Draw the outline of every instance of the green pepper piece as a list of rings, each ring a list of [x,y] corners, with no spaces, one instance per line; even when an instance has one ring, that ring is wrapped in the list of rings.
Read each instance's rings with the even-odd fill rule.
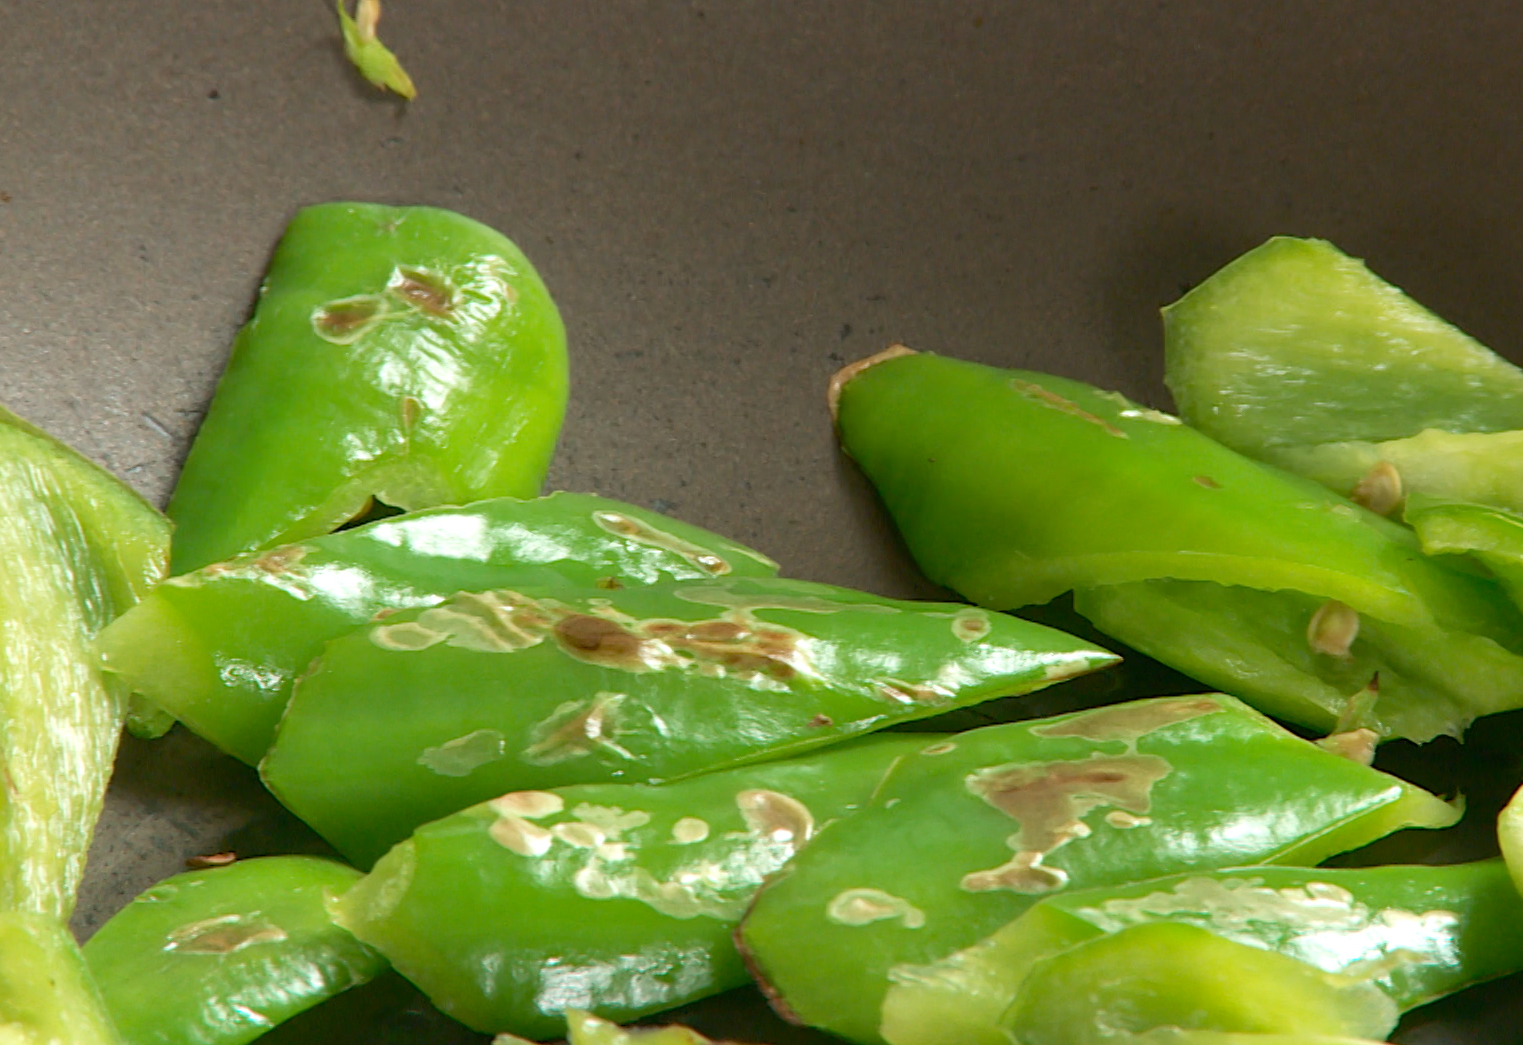
[[[366,80],[374,86],[392,91],[408,101],[417,97],[415,85],[396,57],[377,37],[376,30],[380,15],[380,0],[358,0],[356,16],[351,17],[345,8],[344,0],[336,0],[337,9],[346,56]]]
[[[177,574],[237,555],[317,536],[363,514],[373,498],[407,510],[501,496],[532,497],[540,490],[564,413],[568,386],[564,331],[554,304],[528,259],[504,236],[459,214],[433,208],[336,203],[304,208],[293,218],[275,252],[253,317],[238,335],[228,364],[167,509],[177,526],[172,565]]]
[[[1500,850],[1516,888],[1523,893],[1523,788],[1520,788],[1512,797],[1499,815],[1497,832]]]
[[[361,876],[354,870],[331,861],[301,856],[279,856],[239,861],[226,867],[189,872],[169,878],[140,895],[102,926],[83,949],[110,1012],[128,1045],[240,1045],[253,1040],[275,1025],[344,990],[372,979],[387,967],[380,955],[328,919],[325,900],[347,889]]]
[[[295,681],[322,652],[324,644],[392,610],[432,605],[457,592],[526,583],[568,582],[589,587],[776,574],[777,565],[761,554],[708,531],[625,503],[589,495],[563,492],[532,500],[494,499],[462,507],[420,511],[208,567],[167,581],[101,635],[99,644],[106,667],[223,750],[254,766],[267,752]]]
[[[886,600],[846,589],[793,580],[746,578],[621,589],[525,588],[459,594],[437,607],[398,613],[334,642],[296,688],[271,750],[260,767],[265,782],[283,803],[358,864],[368,865],[423,823],[508,791],[581,783],[656,781],[796,753],[858,734],[1002,696],[1032,691],[1116,662],[1114,655],[1044,626],[963,605]]]
[[[0,409],[0,502],[6,518],[0,529],[0,561],[6,564],[0,611],[0,760],[5,772],[5,801],[0,806],[0,909],[19,909],[66,919],[71,911],[126,711],[124,694],[99,673],[92,647],[97,632],[151,586],[164,573],[169,537],[167,521],[120,481],[28,423]]]
[[[625,1028],[585,1011],[572,1009],[565,1014],[569,1045],[710,1045],[710,1040],[688,1027],[677,1025]]]
[[[1493,584],[1444,569],[1423,557],[1409,531],[1337,497],[1319,485],[1252,462],[1165,415],[1078,382],[914,353],[865,361],[837,378],[838,422],[843,444],[875,485],[926,575],[986,606],[1006,608],[1042,602],[1071,589],[1166,578],[1304,592],[1397,625],[1473,632],[1508,646],[1523,633],[1523,620]]]
[[[1523,429],[1523,371],[1437,317],[1325,241],[1276,237],[1226,266],[1164,311],[1166,381],[1186,422],[1242,453],[1258,456],[1263,448],[1408,438],[1433,427],[1453,432],[1494,432]]]
[[[71,933],[61,921],[47,916],[13,910],[0,911],[0,1042],[12,1045],[123,1045]]]
[[[1404,627],[1371,618],[1360,618],[1353,641],[1317,643],[1314,624],[1327,602],[1295,591],[1272,592],[1193,581],[1158,580],[1077,591],[1074,607],[1101,631],[1204,684],[1231,692],[1269,714],[1321,731],[1373,729],[1376,740],[1400,736],[1420,743],[1439,735],[1459,736],[1474,718],[1517,707],[1523,695],[1523,659],[1486,638],[1427,625]],[[1378,678],[1378,699],[1366,713],[1350,708],[1350,699]]]
[[[1176,1027],[1161,1027],[1139,1034],[1118,1034],[1109,1045],[1382,1045],[1376,1041],[1315,1033],[1245,1033],[1198,1029],[1188,1030]],[[1006,1038],[1004,1045],[1010,1045]]]
[[[745,984],[749,979],[732,942],[732,930],[761,882],[822,828],[863,804],[894,761],[942,738],[924,734],[881,734],[793,759],[717,772],[662,786],[605,784],[511,793],[424,826],[380,860],[373,872],[334,904],[335,919],[378,950],[445,1012],[477,1030],[550,1039],[571,1009],[590,1008],[611,1019],[628,1020]]]
[[[1139,925],[1083,944],[1036,963],[1006,1019],[1007,1042],[1022,1045],[1111,1045],[1119,1034],[1143,1032],[1162,1027],[1237,1032],[1341,1036],[1382,1039],[1396,1026],[1395,1004],[1380,989],[1358,978],[1331,974],[1293,958],[1231,941],[1194,925],[1164,922]]]
[[[1408,497],[1404,513],[1405,521],[1414,528],[1425,552],[1431,555],[1469,554],[1491,571],[1517,605],[1523,606],[1523,515],[1486,504],[1464,503],[1415,493]]]
[[[743,952],[772,995],[796,1018],[857,1042],[880,1042],[881,1008],[893,968],[934,963],[994,932],[1044,897],[1063,889],[1112,885],[1196,869],[1269,863],[1310,864],[1407,826],[1448,826],[1458,811],[1402,781],[1328,752],[1291,734],[1230,696],[1208,695],[1146,700],[1033,722],[988,727],[959,735],[900,762],[866,808],[822,835],[760,891],[738,933]]]
[[[1037,962],[1096,937],[1145,923],[1170,921],[1193,925],[1239,943],[1275,951],[1328,972],[1359,978],[1378,986],[1404,1011],[1477,983],[1523,969],[1523,903],[1500,859],[1458,865],[1323,869],[1268,867],[1192,873],[1117,887],[1060,893],[1044,900],[984,940],[935,964],[895,968],[883,1009],[883,1035],[892,1045],[1010,1045],[1001,1023]]]

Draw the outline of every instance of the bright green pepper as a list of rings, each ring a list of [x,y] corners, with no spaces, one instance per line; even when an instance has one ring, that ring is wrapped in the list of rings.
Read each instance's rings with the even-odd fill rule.
[[[1270,867],[1199,872],[1117,887],[1060,893],[1042,901],[989,937],[932,965],[896,968],[884,1006],[883,1036],[894,1045],[1009,1045],[1010,1012],[1029,972],[1048,957],[1102,935],[1117,933],[1141,923],[1174,922],[1189,924],[1239,943],[1277,952],[1330,973],[1358,978],[1382,989],[1402,1012],[1476,983],[1523,969],[1523,904],[1501,860],[1456,865],[1325,869]]]
[[[407,510],[500,496],[532,497],[539,492],[564,413],[568,382],[563,324],[544,286],[525,256],[506,237],[461,215],[433,208],[336,203],[305,208],[292,220],[273,257],[254,316],[238,335],[229,362],[167,509],[177,525],[172,567],[177,574],[240,554],[321,535],[364,513],[373,498]]]
[[[1410,532],[1307,481],[1243,458],[1171,418],[1074,381],[914,354],[877,360],[844,376],[837,406],[842,442],[875,484],[926,574],[989,606],[1009,606],[1046,600],[1071,587],[1080,589],[1079,607],[1113,636],[1169,664],[1310,726],[1330,727],[1346,703],[1383,665],[1391,668],[1390,694],[1373,723],[1382,733],[1422,739],[1459,730],[1474,717],[1523,704],[1522,619],[1493,581],[1442,567],[1423,556]],[[1184,592],[1202,592],[1178,582],[1212,582],[1233,588],[1201,597],[1232,615],[1218,626]],[[1464,679],[1435,666],[1445,660],[1476,670]],[[1168,628],[1162,617],[1190,618],[1191,631]],[[1344,659],[1360,630],[1366,635],[1353,661]],[[1424,647],[1420,655],[1401,648],[1411,641]],[[1211,637],[1198,645],[1197,626]]]
[[[385,970],[385,960],[329,920],[325,900],[350,888],[360,875],[349,867],[312,857],[282,856],[239,861],[227,867],[184,873],[157,884],[111,918],[87,943],[83,952],[108,1008],[127,1045],[243,1045],[288,1018]]]
[[[710,1040],[690,1028],[678,1025],[624,1028],[585,1011],[567,1010],[566,1019],[568,1045],[711,1045]]]
[[[123,1045],[71,933],[61,921],[41,915],[10,910],[0,911],[0,1041],[8,1045]]]
[[[759,553],[707,531],[628,504],[584,494],[558,493],[532,500],[496,499],[462,507],[421,511],[209,567],[169,580],[103,633],[99,643],[105,665],[135,691],[160,704],[220,748],[254,766],[269,748],[295,679],[307,670],[326,642],[363,625],[378,613],[436,604],[451,594],[523,583],[549,584],[564,581],[590,587],[775,574],[777,565]]]
[[[1005,695],[1028,692],[1115,662],[1114,655],[1041,625],[961,605],[884,600],[859,592],[801,581],[746,578],[604,590],[563,587],[463,593],[431,609],[403,611],[334,642],[297,686],[261,775],[283,803],[358,864],[369,864],[423,823],[508,791],[583,783],[656,781],[796,753],[868,731]]]
[[[1495,576],[1517,605],[1523,606],[1523,516],[1491,505],[1451,501],[1413,492],[1406,499],[1403,518],[1416,532],[1425,552],[1431,555],[1467,554],[1479,561]]]
[[[816,833],[864,803],[892,763],[943,737],[923,734],[881,734],[798,758],[717,772],[662,786],[605,784],[511,793],[422,827],[334,905],[336,920],[381,952],[445,1012],[478,1030],[550,1038],[570,1009],[590,1009],[615,1020],[628,1020],[741,985],[749,981],[730,935],[758,886]]]
[[[1276,952],[1233,942],[1196,925],[1155,921],[1103,936],[1035,963],[1005,1021],[1004,1045],[1111,1045],[1119,1035],[1167,1027],[1261,1034],[1325,1035],[1383,1039],[1396,1025],[1395,1004],[1378,988],[1360,978],[1333,974]]]
[[[20,909],[66,919],[71,912],[123,722],[126,694],[99,673],[92,647],[97,632],[164,575],[169,536],[167,520],[117,479],[19,418],[0,410],[0,501],[6,520],[0,528],[0,562],[6,564],[0,606],[0,761],[5,771],[4,803],[0,803],[0,909]]]
[[[988,727],[959,735],[900,762],[865,808],[823,834],[760,891],[739,931],[742,949],[767,989],[792,1016],[857,1042],[879,1042],[882,1003],[894,968],[935,963],[973,944],[1059,890],[1112,885],[1196,869],[1271,863],[1308,865],[1406,826],[1448,826],[1459,814],[1433,796],[1294,736],[1231,697],[1210,695],[1140,701],[1040,721]]]

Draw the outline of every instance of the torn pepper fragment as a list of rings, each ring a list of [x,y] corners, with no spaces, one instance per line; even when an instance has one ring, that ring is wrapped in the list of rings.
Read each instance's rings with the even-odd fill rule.
[[[1043,899],[1081,888],[1112,885],[1195,869],[1267,863],[1313,863],[1406,826],[1446,826],[1458,819],[1458,810],[1395,778],[1317,748],[1227,695],[1208,695],[1139,701],[1042,721],[988,727],[954,736],[900,762],[864,809],[822,834],[761,890],[738,933],[744,955],[779,1007],[799,1020],[858,1042],[879,1043],[882,1004],[895,967],[933,964],[987,936]],[[847,918],[843,895],[861,896],[863,890],[881,891],[924,917]]]
[[[964,605],[886,600],[847,589],[783,579],[727,578],[618,589],[555,587],[462,592],[431,608],[398,612],[334,642],[297,686],[261,773],[275,795],[350,858],[368,864],[424,823],[503,792],[576,783],[661,780],[791,754],[1000,696],[1026,693],[1116,662],[1114,655],[1058,631],[1004,615],[986,612],[987,634],[969,641]]]

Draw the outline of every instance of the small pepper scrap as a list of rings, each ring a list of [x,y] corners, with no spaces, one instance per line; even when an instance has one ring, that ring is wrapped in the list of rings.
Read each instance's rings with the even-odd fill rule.
[[[337,8],[346,55],[363,77],[371,84],[384,90],[389,90],[409,101],[414,99],[417,93],[414,83],[393,53],[378,39],[376,31],[380,15],[380,0],[358,0],[355,17],[351,17],[346,10],[344,0],[336,0]]]
[[[563,492],[528,500],[497,498],[465,506],[424,510],[213,565],[169,580],[101,633],[99,647],[105,668],[226,752],[253,766],[267,753],[295,681],[322,652],[325,643],[395,610],[432,606],[460,591],[563,582],[600,588],[674,581],[774,575],[778,566],[762,554],[703,529],[624,503],[590,495]]]
[[[628,1020],[743,985],[749,978],[732,942],[732,931],[760,883],[820,831],[865,803],[887,770],[899,759],[943,738],[933,734],[883,733],[796,758],[711,773],[666,785],[606,784],[514,792],[424,826],[380,860],[373,872],[331,905],[335,920],[378,950],[445,1012],[477,1030],[547,1039],[574,1008],[592,1009],[612,1019]]]
[[[896,967],[884,1005],[883,1036],[893,1045],[1006,1045],[1027,1039],[1016,1028],[1034,1018],[1029,1007],[1042,993],[1035,971],[1050,957],[1106,934],[1117,934],[1139,925],[1172,922],[1203,929],[1235,943],[1277,952],[1328,974],[1380,988],[1391,1004],[1357,1005],[1365,1015],[1390,1017],[1476,983],[1523,969],[1523,902],[1499,859],[1466,864],[1338,869],[1267,867],[1190,873],[1136,884],[1054,894],[984,940],[931,965]],[[1277,1031],[1290,1031],[1281,1018],[1299,1019],[1299,1028],[1329,1032],[1338,1021],[1318,1023],[1292,1005],[1263,1014]],[[1212,963],[1198,952],[1172,972],[1189,985]],[[1382,1037],[1389,1027],[1344,1025],[1343,1032]],[[1285,993],[1260,984],[1237,995],[1266,997]],[[1221,969],[1230,977],[1245,977],[1246,970],[1230,964]],[[1217,1030],[1250,1030],[1223,1020],[1210,1025]],[[1138,980],[1117,991],[1127,997],[1142,989]],[[1071,1016],[1075,1026],[1091,1014],[1076,1010]],[[1291,983],[1306,979],[1306,973],[1291,971]],[[1179,944],[1188,956],[1193,944],[1186,939]]]
[[[1262,864],[1312,864],[1406,826],[1445,827],[1459,819],[1457,810],[1403,781],[1320,749],[1225,695],[1147,699],[1049,719],[977,729],[927,747],[893,769],[868,805],[812,842],[759,892],[738,933],[742,953],[782,1014],[858,1042],[881,1043],[882,1006],[894,969],[938,963],[998,930],[1042,899],[1069,890],[1127,883],[1190,870]]]
[[[902,350],[847,367],[834,386],[842,444],[873,481],[921,567],[932,578],[989,607],[1019,607],[1077,588],[1077,606],[1116,639],[1303,725],[1331,729],[1349,699],[1379,671],[1383,689],[1367,723],[1381,734],[1421,740],[1462,730],[1472,718],[1523,704],[1523,617],[1490,579],[1447,568],[1423,556],[1411,532],[1316,485],[1242,457],[1170,417],[1079,382],[1021,371],[1003,370]],[[1330,600],[1356,618],[1338,643],[1307,629]],[[1214,603],[1230,616],[1216,625],[1197,600]]]
[[[175,573],[329,532],[367,513],[375,500],[406,510],[500,496],[533,497],[539,492],[564,414],[568,380],[564,329],[553,301],[527,258],[504,235],[459,214],[432,208],[330,202],[298,211],[277,247],[253,316],[236,337],[232,354],[168,507],[177,526],[172,565]]]
[[[194,1042],[204,1045],[244,1045],[285,1020],[334,995],[372,979],[386,968],[385,959],[330,921],[324,905],[328,897],[349,889],[360,876],[354,869],[312,857],[284,856],[243,860],[228,866],[176,875],[147,890],[110,919],[86,944],[83,951],[111,1016],[128,1045]]]
[[[289,808],[359,865],[367,866],[420,825],[499,794],[575,783],[656,781],[797,753],[863,733],[1002,696],[1025,693],[1116,663],[1115,655],[1052,628],[962,605],[888,600],[843,588],[775,578],[727,578],[616,589],[522,588],[458,594],[435,607],[400,612],[334,641],[297,685],[261,773],[269,789]]]

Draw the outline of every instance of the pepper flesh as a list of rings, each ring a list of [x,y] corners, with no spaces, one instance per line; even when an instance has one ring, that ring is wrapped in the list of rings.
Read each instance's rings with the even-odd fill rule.
[[[348,888],[360,877],[357,871],[327,860],[296,855],[242,860],[225,867],[179,874],[147,890],[111,918],[88,942],[83,951],[111,1015],[128,1045],[243,1045],[288,1018],[385,970],[385,960],[329,920],[325,899]]]
[[[894,1045],[1009,1045],[1009,1015],[1029,971],[1047,957],[1097,937],[1140,924],[1174,922],[1200,927],[1237,943],[1272,950],[1330,973],[1356,977],[1382,989],[1402,1012],[1466,987],[1523,969],[1523,904],[1500,859],[1459,865],[1321,869],[1270,867],[1199,872],[1117,887],[1061,893],[1044,900],[988,938],[933,965],[895,968],[884,1006],[883,1036]]]
[[[380,860],[373,872],[334,904],[335,919],[378,950],[445,1012],[478,1030],[549,1039],[573,1009],[591,1009],[621,1022],[745,984],[748,978],[730,935],[760,882],[821,830],[865,802],[892,763],[942,737],[924,734],[880,734],[798,758],[722,771],[664,785],[606,784],[514,792],[424,826]]]
[[[167,521],[119,480],[12,414],[0,410],[0,500],[6,520],[0,534],[0,718],[0,761],[5,773],[5,800],[0,811],[0,909],[18,909],[67,919],[73,905],[122,726],[126,695],[98,671],[92,645],[96,634],[111,618],[129,606],[164,573],[169,535]]]
[[[71,933],[63,923],[51,917],[12,910],[0,911],[0,1041],[13,1045],[123,1045]]]
[[[895,967],[931,964],[978,941],[1058,890],[1117,884],[1195,869],[1268,863],[1311,864],[1405,826],[1448,826],[1459,814],[1439,800],[1393,777],[1320,750],[1224,694],[1141,701],[1033,722],[989,727],[964,733],[900,762],[866,808],[821,836],[760,891],[738,933],[743,953],[786,1015],[858,1042],[879,1042],[882,1002]],[[924,920],[903,916],[912,907]]]
[[[168,709],[195,732],[252,766],[268,751],[296,678],[306,671],[328,641],[361,627],[380,613],[432,605],[457,592],[517,584],[566,582],[591,587],[776,574],[777,565],[761,554],[710,532],[625,503],[589,495],[564,492],[529,500],[499,498],[461,507],[424,510],[207,567],[164,583],[100,635],[103,664],[134,690]]]
[[[407,510],[500,496],[533,497],[541,486],[564,413],[568,379],[563,325],[545,287],[524,255],[504,236],[459,214],[432,208],[333,203],[305,208],[294,217],[275,251],[254,316],[237,336],[229,362],[169,504],[168,513],[177,525],[172,571],[181,573],[238,555],[323,534],[364,513],[373,498]]]
[[[745,578],[620,589],[530,588],[459,594],[437,608],[403,611],[329,644],[315,668],[300,681],[260,772],[280,801],[357,863],[367,865],[422,824],[503,792],[579,783],[661,780],[796,753],[863,733],[1001,696],[1029,692],[1116,662],[1114,655],[1044,626],[960,605],[887,600],[842,588],[783,579]]]

